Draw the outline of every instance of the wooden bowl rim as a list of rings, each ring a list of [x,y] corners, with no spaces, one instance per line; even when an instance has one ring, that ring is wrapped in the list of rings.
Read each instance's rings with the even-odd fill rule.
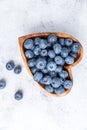
[[[69,74],[69,78],[73,81],[72,71],[71,68],[80,62],[83,56],[83,48],[80,42],[75,38],[69,34],[58,32],[41,32],[41,33],[27,34],[29,35],[22,36],[18,38],[19,42],[20,49],[21,55],[23,59],[25,66],[30,76],[33,78],[33,75],[29,67],[28,68],[27,59],[24,54],[24,49],[23,44],[26,39],[38,37],[46,37],[50,34],[54,34],[58,37],[61,38],[59,37],[64,38],[71,38],[74,42],[78,42],[80,44],[81,48],[79,54],[78,52],[79,58],[75,61],[77,62],[75,62],[71,65],[67,66],[69,65],[65,66],[64,65],[65,70],[66,68]],[[51,93],[44,89],[42,85],[37,82],[34,81],[42,90],[48,94],[52,95],[53,96],[61,97],[66,95],[67,94],[71,91],[72,87],[64,92],[63,94],[59,94]]]

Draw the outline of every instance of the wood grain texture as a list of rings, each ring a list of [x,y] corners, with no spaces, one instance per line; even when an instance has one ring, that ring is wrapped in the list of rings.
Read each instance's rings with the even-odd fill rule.
[[[63,67],[68,71],[69,75],[69,77],[73,82],[72,70],[71,70],[73,66],[74,66],[80,62],[83,56],[83,48],[80,42],[75,38],[69,34],[67,34],[59,32],[43,32],[41,33],[29,34],[18,38],[19,42],[19,43],[21,54],[22,57],[26,68],[30,76],[33,78],[33,75],[29,67],[28,66],[27,62],[27,58],[26,58],[24,53],[24,49],[23,45],[25,40],[29,38],[41,37],[45,38],[50,34],[54,34],[60,38],[71,38],[74,42],[78,42],[80,44],[81,48],[79,54],[78,52],[78,57],[76,61],[71,65],[67,65]],[[47,92],[44,88],[44,86],[43,86],[39,83],[36,82],[37,86],[38,86],[44,91],[49,94],[53,96],[55,96],[59,97],[64,96],[70,92],[72,88],[72,87],[64,92],[65,93],[58,95],[60,94],[51,93]]]

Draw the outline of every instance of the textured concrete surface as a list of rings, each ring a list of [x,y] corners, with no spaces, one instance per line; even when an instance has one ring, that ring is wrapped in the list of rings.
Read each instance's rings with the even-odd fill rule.
[[[0,0],[0,79],[5,78],[7,83],[6,89],[0,90],[0,130],[87,130],[87,78],[86,80],[87,72],[87,0]],[[40,32],[44,31],[56,31],[65,32],[70,34],[77,38],[82,44],[84,49],[84,56],[82,61],[78,65],[73,68],[73,72],[74,84],[71,92],[67,96],[60,98],[55,98],[47,95],[43,92],[36,86],[31,78],[28,74],[25,68],[20,52],[18,42],[18,37],[24,35],[31,33]],[[16,75],[12,72],[8,72],[5,67],[6,62],[10,60],[14,60],[16,64],[22,64],[22,72],[20,75]],[[22,89],[24,93],[24,98],[20,101],[16,101],[14,98],[14,94],[17,89]]]

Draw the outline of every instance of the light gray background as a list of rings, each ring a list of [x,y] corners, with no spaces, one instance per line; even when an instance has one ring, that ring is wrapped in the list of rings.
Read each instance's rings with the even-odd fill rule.
[[[0,79],[5,78],[7,83],[7,87],[0,91],[0,130],[87,130],[87,77],[86,79],[87,73],[87,0],[0,0]],[[73,72],[74,84],[71,92],[67,96],[60,98],[52,97],[46,94],[40,90],[40,88],[35,85],[34,82],[28,74],[25,68],[20,52],[18,42],[18,37],[31,33],[42,32],[44,31],[58,31],[68,33],[76,37],[80,41],[83,46],[84,50],[84,56],[82,61],[78,65],[73,68]],[[23,69],[21,75],[16,75],[12,72],[8,72],[5,68],[6,62],[13,59],[16,64],[21,64]],[[14,98],[14,94],[16,90],[22,88],[24,93],[24,99],[18,102]]]

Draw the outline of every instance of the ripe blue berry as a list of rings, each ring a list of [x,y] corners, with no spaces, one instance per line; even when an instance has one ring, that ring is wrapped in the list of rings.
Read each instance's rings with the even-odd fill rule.
[[[64,38],[59,38],[59,43],[63,46],[65,46],[65,43]]]
[[[58,88],[60,86],[61,82],[60,78],[56,77],[54,77],[52,81],[52,85],[54,88]]]
[[[36,67],[32,67],[31,70],[33,74],[37,71],[37,68]]]
[[[62,70],[59,74],[60,77],[64,79],[68,77],[68,72],[66,70]]]
[[[74,62],[74,58],[71,56],[67,56],[65,59],[65,63],[69,65],[73,64]]]
[[[36,59],[34,58],[30,59],[28,61],[28,66],[30,67],[34,67],[36,64]]]
[[[47,50],[45,49],[40,51],[42,52],[40,53],[42,57],[43,56],[47,56]]]
[[[42,50],[38,47],[40,46],[36,46],[34,49],[34,53],[36,56],[40,55],[41,51]]]
[[[62,94],[66,91],[65,90],[62,85],[61,86],[55,89],[54,92],[57,94]]]
[[[34,48],[34,43],[32,39],[27,39],[24,43],[24,48],[27,49],[33,50]]]
[[[35,45],[39,45],[40,43],[41,38],[37,37],[36,37],[34,41]]]
[[[34,80],[38,82],[42,79],[43,75],[43,73],[41,72],[35,72],[34,76]]]
[[[43,58],[38,58],[36,62],[36,67],[39,69],[44,69],[46,66],[46,60]]]
[[[7,61],[6,68],[6,69],[10,71],[11,70],[13,70],[14,66],[15,66],[13,61],[9,61],[8,63]]]
[[[18,90],[15,94],[15,99],[17,100],[21,100],[23,97],[23,92],[20,90]]]
[[[69,38],[66,38],[65,41],[65,45],[67,46],[71,46],[73,44],[73,40]]]
[[[68,56],[69,53],[68,48],[64,47],[63,47],[61,52],[61,56],[64,58]]]
[[[48,72],[47,68],[45,68],[41,70],[44,74],[48,73]]]
[[[16,66],[14,69],[14,73],[16,74],[20,74],[22,70],[20,65]]]
[[[57,66],[56,67],[56,63],[52,61],[50,61],[47,65],[48,72],[49,71],[55,71]]]
[[[61,56],[56,56],[55,59],[54,59],[57,65],[64,65],[65,61],[64,60]]]
[[[52,77],[56,77],[57,75],[58,74],[54,71],[50,71],[52,72],[49,72],[49,75]]]
[[[47,46],[47,41],[43,39],[40,40],[39,48],[41,49],[45,49]]]
[[[60,73],[62,70],[62,66],[57,66],[57,67],[55,71],[56,73]]]
[[[52,93],[54,89],[53,88],[51,85],[46,85],[45,88],[47,91]]]
[[[59,54],[61,52],[61,48],[62,49],[60,44],[57,43],[53,45],[53,49],[56,54]]]
[[[71,56],[75,58],[76,59],[78,55],[79,54],[71,52],[70,55]]]
[[[64,88],[66,89],[70,89],[71,88],[73,84],[71,80],[66,80],[64,83]]]
[[[52,83],[52,78],[48,75],[47,75],[43,77],[42,80],[44,84],[48,85]]]
[[[54,34],[50,34],[47,39],[48,39],[49,44],[50,43],[54,43],[57,42],[57,36]]]
[[[26,50],[25,52],[25,56],[28,58],[32,58],[34,55],[32,51],[30,50]]]
[[[5,80],[0,80],[0,89],[2,89],[6,87],[6,83]]]
[[[51,58],[54,58],[55,56],[55,52],[53,50],[49,50],[48,52],[48,56]]]
[[[80,51],[81,47],[79,43],[74,43],[71,48],[72,52],[77,53]]]

